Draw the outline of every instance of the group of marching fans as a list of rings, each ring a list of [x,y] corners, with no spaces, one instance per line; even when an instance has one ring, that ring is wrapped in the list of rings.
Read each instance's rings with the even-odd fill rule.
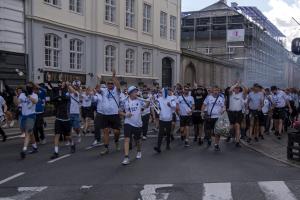
[[[160,88],[156,86],[151,89],[146,86],[140,87],[131,86],[122,90],[114,71],[112,78],[106,82],[102,81],[94,88],[81,86],[80,80],[72,83],[59,81],[55,87],[50,82],[37,85],[33,83],[27,83],[26,88],[18,87],[13,93],[7,85],[6,91],[0,98],[0,121],[2,125],[0,132],[4,141],[8,138],[3,129],[13,125],[12,107],[17,107],[17,117],[20,129],[24,137],[24,144],[20,155],[23,160],[29,154],[38,153],[37,143],[42,144],[46,143],[44,131],[44,115],[46,102],[53,104],[55,109],[55,123],[54,152],[50,159],[55,159],[59,157],[59,144],[63,141],[67,142],[71,149],[71,154],[76,152],[76,144],[80,143],[82,134],[84,135],[93,130],[95,140],[91,146],[103,146],[101,155],[109,154],[110,134],[112,132],[116,150],[120,152],[120,133],[122,128],[124,136],[124,159],[121,163],[125,165],[130,164],[129,151],[135,146],[137,150],[136,159],[142,159],[142,140],[147,140],[148,128],[151,121],[154,125],[154,131],[158,133],[157,142],[154,151],[161,154],[163,139],[166,143],[166,150],[171,150],[171,143],[179,133],[184,147],[189,147],[191,138],[200,145],[207,143],[208,147],[212,145],[212,137],[214,137],[213,144],[215,151],[220,151],[220,134],[215,133],[215,127],[218,120],[224,113],[228,113],[230,124],[230,130],[226,137],[227,142],[234,138],[236,148],[242,147],[239,140],[243,139],[250,144],[264,139],[264,135],[272,132],[280,140],[282,135],[291,125],[292,121],[297,120],[299,111],[299,91],[292,89],[281,90],[274,86],[270,88],[264,88],[258,84],[254,84],[252,88],[248,88],[239,81],[229,88],[222,90],[216,86],[207,88],[195,86],[193,88],[189,85]],[[51,91],[51,97],[47,99],[46,97],[49,90]],[[178,120],[181,124],[177,130]],[[72,137],[72,133],[76,133],[76,137]],[[28,149],[30,143],[32,148]]]

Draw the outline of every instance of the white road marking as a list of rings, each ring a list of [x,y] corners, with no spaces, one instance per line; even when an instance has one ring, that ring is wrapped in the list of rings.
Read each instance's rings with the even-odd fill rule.
[[[167,200],[169,196],[169,193],[158,193],[157,194],[156,189],[168,187],[172,187],[174,185],[172,184],[159,184],[157,185],[144,185],[144,189],[140,192],[140,194],[142,198],[141,200]]]
[[[269,181],[265,182],[258,182],[258,184],[263,192],[266,198],[266,200],[297,200],[297,199],[289,189],[283,181]]]
[[[20,187],[18,188],[18,192],[40,192],[48,188],[47,186],[43,186],[41,187]]]
[[[5,179],[0,181],[0,185],[5,183],[11,180],[16,178],[25,174],[25,172],[21,172],[19,173],[18,173],[9,177]]]
[[[53,163],[57,161],[68,157],[72,155],[71,154],[68,154],[64,155],[55,159],[48,161],[48,163]]]
[[[105,145],[104,144],[104,143],[99,143],[101,144],[93,145],[89,146],[84,149],[88,150],[92,149],[98,147]]]
[[[231,189],[231,183],[206,183],[203,185],[204,189],[204,193],[203,200],[233,200]]]
[[[87,190],[93,187],[92,185],[88,186],[89,185],[83,185],[83,187],[82,185],[80,189],[83,190]]]

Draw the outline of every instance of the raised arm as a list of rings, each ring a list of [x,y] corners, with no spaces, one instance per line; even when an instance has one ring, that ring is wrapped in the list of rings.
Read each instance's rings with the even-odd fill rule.
[[[113,73],[112,80],[115,86],[120,93],[121,90],[121,85],[119,81],[116,76],[116,71],[114,68],[112,71]]]

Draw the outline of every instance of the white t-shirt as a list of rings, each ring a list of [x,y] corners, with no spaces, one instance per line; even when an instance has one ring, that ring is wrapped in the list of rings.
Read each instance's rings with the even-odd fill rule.
[[[1,118],[4,114],[4,113],[2,108],[6,103],[3,97],[1,95],[0,98],[0,116]]]
[[[210,95],[208,95],[204,101],[204,105],[206,106],[208,114],[210,118],[219,118],[221,116],[225,106],[225,101],[224,97],[219,95],[217,101],[216,98],[214,96]],[[213,106],[214,104],[215,102],[215,106]]]
[[[263,114],[268,114],[268,113],[271,108],[271,104],[270,100],[266,97],[264,99],[264,103],[262,109]]]
[[[144,103],[140,100],[139,99],[131,100],[130,98],[126,98],[128,99],[124,100],[124,112],[126,113],[130,113],[133,115],[130,117],[125,117],[124,124],[128,124],[135,127],[139,128],[143,126],[141,115],[142,117],[142,108],[144,107]]]
[[[261,104],[262,100],[263,102],[264,96],[262,92],[253,93],[255,92],[250,92],[248,97],[249,107],[250,110],[258,110],[260,108]]]
[[[142,113],[142,116],[144,116],[151,113],[151,110],[149,109],[151,109],[149,105],[146,109],[145,107]],[[145,99],[148,101],[150,101],[150,98],[148,94],[148,97]],[[144,103],[145,105],[145,102]]]
[[[74,93],[68,93],[65,95],[70,96],[70,114],[80,114],[80,100],[79,93],[78,92]]]
[[[28,116],[34,114],[35,114],[36,104],[33,104],[31,100],[27,97],[26,96],[24,93],[21,93],[18,98],[20,102],[20,106],[22,111],[22,115],[24,116]],[[37,101],[38,101],[38,95],[34,93],[33,92],[31,96],[30,94],[30,97]]]
[[[97,113],[102,114],[103,114],[103,99],[102,94],[96,93],[98,94],[95,94],[93,98],[93,102],[96,102],[97,103],[97,107],[96,109]]]
[[[92,96],[91,95],[87,95],[86,92],[85,92],[81,94],[82,100],[82,107],[91,107],[92,101]]]
[[[102,95],[103,99],[103,114],[106,115],[115,115],[119,114],[120,95],[120,93],[116,87],[113,87],[115,88],[111,91],[108,90],[108,88],[101,88]]]
[[[178,101],[178,97],[174,95],[173,95],[171,96],[170,96],[173,102],[174,100],[177,105]],[[176,111],[176,105],[173,109],[172,107],[172,112],[175,113]]]
[[[276,108],[284,108],[286,106],[286,102],[288,99],[288,98],[285,92],[284,92],[280,90],[278,90],[276,94],[273,94],[272,92],[272,101],[274,104]]]
[[[189,95],[190,96],[184,96],[184,97],[186,101],[185,102],[182,96],[180,96],[178,97],[179,111],[180,116],[189,116],[189,112],[193,111],[192,110],[191,108],[192,108],[194,104],[195,104],[194,99],[193,97]]]
[[[244,102],[244,97],[243,92],[239,92],[241,93],[233,93],[230,95],[229,102],[229,111],[241,111],[243,110]]]
[[[160,97],[157,99],[158,105],[158,106],[160,109],[159,119],[162,121],[168,122],[172,121],[173,113],[173,109],[177,108],[176,107],[176,103],[175,99],[171,96],[167,96],[166,98]],[[168,103],[170,103],[170,106],[168,106]]]

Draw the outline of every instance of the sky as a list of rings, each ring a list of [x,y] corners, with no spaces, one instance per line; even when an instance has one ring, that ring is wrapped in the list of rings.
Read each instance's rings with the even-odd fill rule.
[[[269,19],[272,23],[278,27],[278,29],[282,31],[287,37],[286,44],[286,48],[290,51],[291,42],[295,37],[300,37],[300,26],[291,18],[294,17],[300,24],[300,0],[227,0],[228,6],[232,2],[236,2],[242,6],[255,6],[263,12]],[[219,0],[182,0],[182,11],[190,11],[199,10],[208,6],[218,1]]]

